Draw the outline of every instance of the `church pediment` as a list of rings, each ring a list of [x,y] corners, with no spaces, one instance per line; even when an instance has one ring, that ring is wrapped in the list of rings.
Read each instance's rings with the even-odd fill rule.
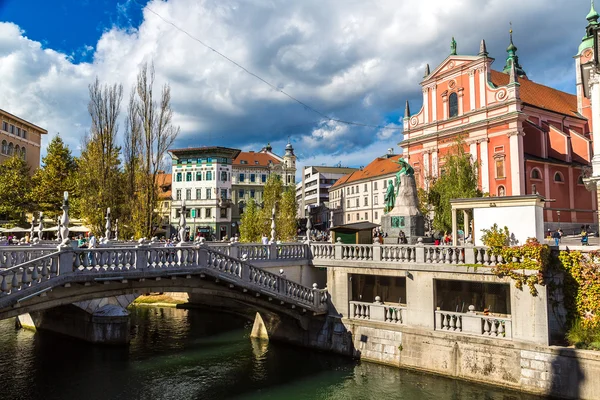
[[[477,56],[468,56],[456,55],[458,56],[450,55],[435,69],[423,80],[426,82],[448,72],[452,71],[460,67],[478,60],[483,57]]]

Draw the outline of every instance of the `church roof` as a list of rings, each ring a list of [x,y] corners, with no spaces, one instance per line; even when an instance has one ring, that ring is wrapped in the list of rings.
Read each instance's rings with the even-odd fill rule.
[[[247,152],[242,151],[233,161],[233,166],[253,167],[267,167],[270,163],[274,165],[282,163],[278,159],[271,155],[267,153],[258,153],[253,151]]]
[[[361,170],[355,171],[342,177],[335,182],[332,188],[339,187],[345,184],[368,179],[372,179],[381,176],[387,175],[398,172],[402,167],[401,165],[395,162],[402,158],[402,155],[394,155],[387,157],[378,157]]]
[[[585,119],[577,112],[577,96],[546,86],[534,82],[528,79],[519,79],[520,89],[520,97],[522,102],[528,105],[538,108],[551,111],[576,118]],[[494,85],[499,86],[504,86],[509,84],[510,75],[501,72],[492,70],[491,73],[491,80]]]

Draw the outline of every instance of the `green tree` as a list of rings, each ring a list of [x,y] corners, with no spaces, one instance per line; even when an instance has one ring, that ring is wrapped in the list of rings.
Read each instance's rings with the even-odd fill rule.
[[[81,216],[94,233],[101,234],[104,229],[106,209],[111,207],[111,219],[119,218],[123,212],[124,194],[122,173],[120,169],[120,149],[116,144],[118,132],[118,121],[120,106],[122,99],[122,85],[101,85],[97,78],[89,87],[90,100],[88,106],[88,110],[92,121],[90,133],[84,138],[81,155],[78,161],[77,185],[80,199],[79,205]]]
[[[47,149],[47,154],[42,160],[42,167],[36,171],[33,177],[33,187],[31,193],[31,201],[37,205],[38,210],[44,212],[44,216],[55,218],[62,213],[61,208],[64,190],[70,193],[71,204],[73,203],[76,171],[76,163],[69,148],[64,143],[60,135],[56,135],[51,141]]]
[[[277,235],[281,240],[288,241],[294,238],[297,233],[297,221],[296,216],[297,210],[296,193],[294,185],[288,185],[285,189],[281,198],[276,219]]]
[[[463,141],[459,140],[452,147],[447,155],[443,159],[444,162],[443,171],[438,178],[433,181],[429,193],[429,202],[433,207],[435,214],[433,222],[433,227],[438,230],[443,231],[450,231],[452,227],[452,216],[450,200],[457,198],[465,198],[482,197],[482,193],[478,188],[478,182],[477,175],[478,165],[472,162],[469,153],[465,151],[465,145]],[[458,224],[462,223],[462,213],[458,213]]]
[[[279,238],[279,227],[277,224],[277,215],[279,211],[280,205],[279,203],[282,197],[284,186],[281,177],[275,174],[271,174],[266,181],[263,192],[263,199],[262,210],[260,210],[259,225],[260,223],[259,230],[263,233],[270,237],[272,212],[274,207],[276,211],[276,238]]]
[[[266,233],[260,231],[260,210],[257,205],[254,199],[250,198],[245,208],[240,221],[240,242],[257,242],[261,239],[261,234]]]
[[[33,205],[29,200],[31,196],[32,180],[29,173],[30,169],[25,160],[16,155],[0,164],[0,215],[4,215],[5,219],[17,222],[24,222],[26,212],[32,211]]]

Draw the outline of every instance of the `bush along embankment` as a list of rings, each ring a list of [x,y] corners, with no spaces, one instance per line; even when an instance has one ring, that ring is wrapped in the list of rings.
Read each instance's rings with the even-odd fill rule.
[[[600,253],[594,251],[587,253],[572,251],[551,252],[548,245],[539,243],[535,238],[528,239],[525,244],[518,246],[510,246],[510,236],[507,228],[500,228],[495,225],[483,231],[482,241],[498,259],[497,265],[492,268],[492,272],[500,277],[508,276],[515,281],[515,286],[521,290],[527,285],[532,296],[538,295],[536,285],[545,285],[553,311],[566,328],[566,341],[578,348],[600,350]],[[559,311],[562,305],[567,315]]]

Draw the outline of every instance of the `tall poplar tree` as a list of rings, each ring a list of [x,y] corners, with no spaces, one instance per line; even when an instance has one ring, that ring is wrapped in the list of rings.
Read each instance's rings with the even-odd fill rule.
[[[52,218],[56,217],[62,213],[61,208],[64,190],[70,192],[72,204],[77,196],[74,194],[76,171],[76,163],[71,153],[70,149],[67,147],[58,133],[51,141],[48,146],[46,155],[42,159],[42,167],[37,169],[33,177],[33,186],[31,194],[31,199],[37,206],[38,210],[43,212],[45,216]]]
[[[92,122],[90,131],[83,141],[81,156],[78,160],[77,184],[80,198],[80,212],[82,217],[95,234],[103,233],[105,221],[104,217],[107,208],[111,207],[111,218],[118,218],[122,212],[122,206],[124,195],[119,157],[121,148],[116,144],[119,129],[118,120],[123,93],[122,85],[115,84],[111,86],[106,84],[101,85],[97,77],[95,82],[89,85],[89,98],[88,109]]]
[[[172,122],[171,95],[169,84],[164,84],[158,96],[154,94],[154,84],[155,80],[154,67],[144,63],[137,76],[136,84],[132,91],[128,109],[126,147],[126,168],[129,190],[133,193],[135,205],[132,209],[131,215],[137,236],[151,237],[159,224],[158,217],[155,211],[157,207],[159,190],[158,185],[158,176],[164,165],[166,154],[179,133],[179,127],[174,126]]]
[[[261,224],[260,219],[260,211],[254,199],[250,198],[245,208],[240,221],[240,242],[256,242],[260,241],[261,235],[267,232],[261,232],[260,228]]]

